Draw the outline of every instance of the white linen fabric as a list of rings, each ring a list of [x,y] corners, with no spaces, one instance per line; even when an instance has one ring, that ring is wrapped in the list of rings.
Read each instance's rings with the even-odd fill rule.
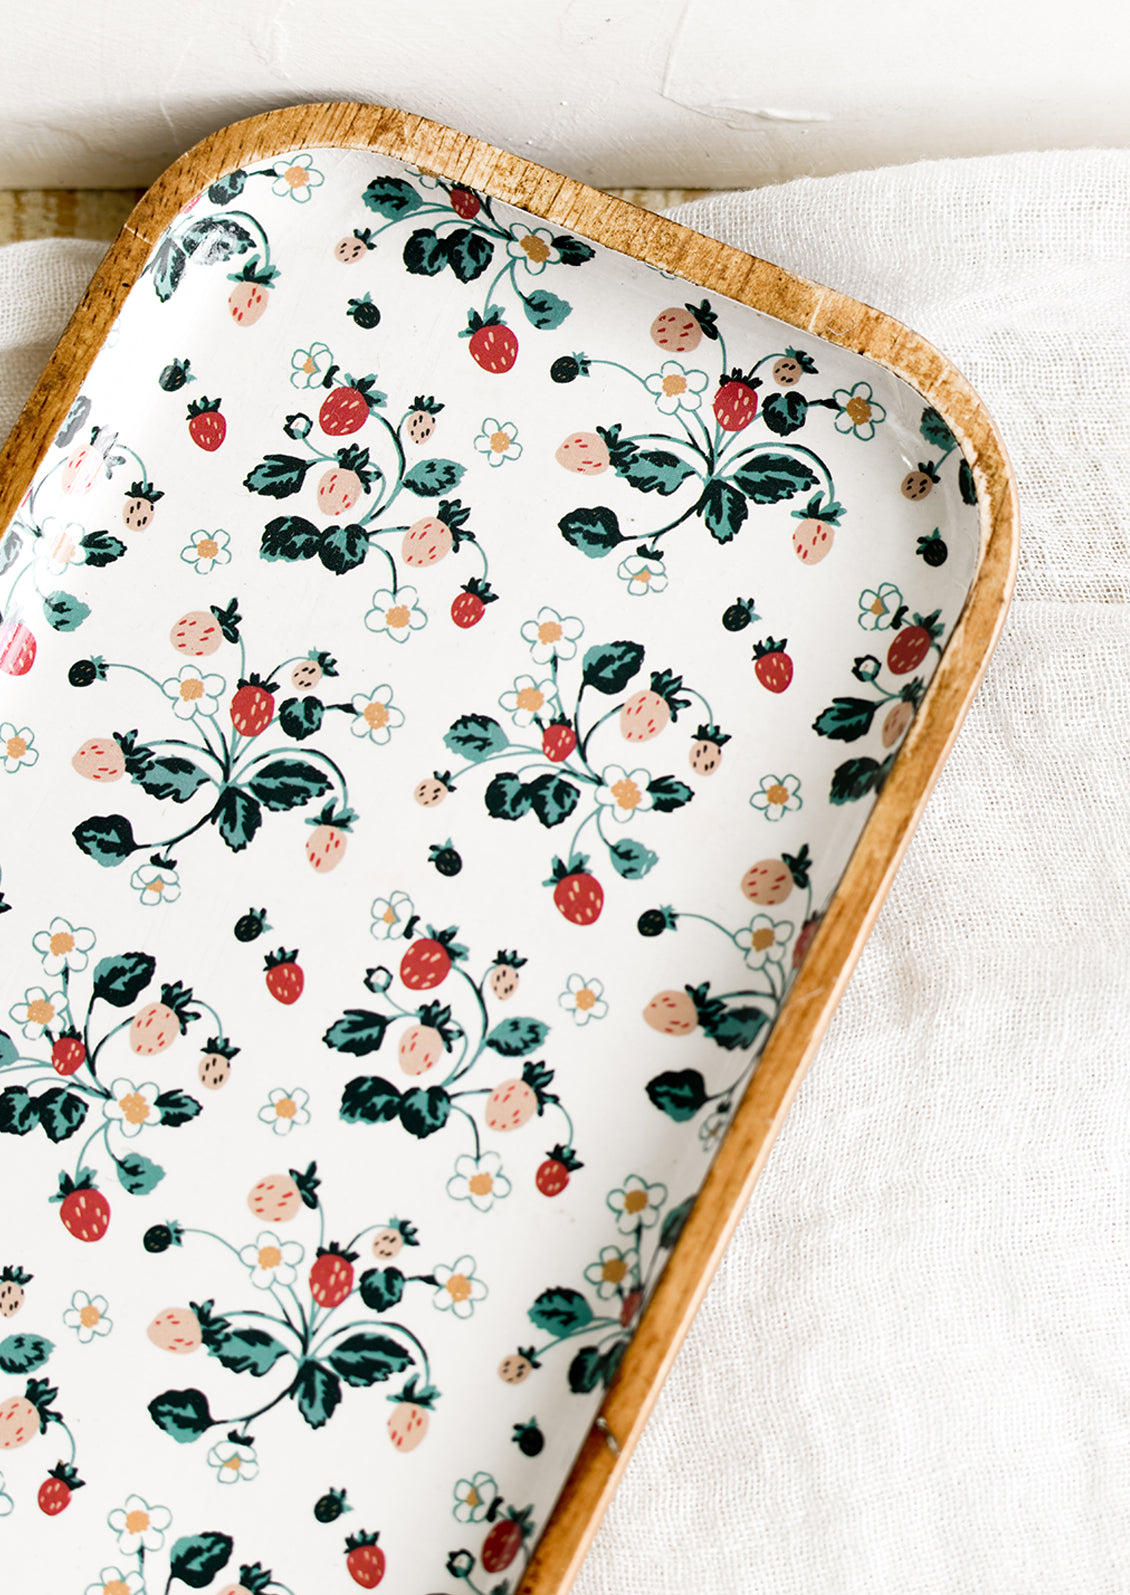
[[[1127,802],[1130,695],[1130,151],[1036,154],[923,164],[716,197],[675,211],[676,219],[883,308],[935,342],[971,378],[999,425],[1020,479],[1023,542],[1017,598],[1001,645],[852,983],[576,1584],[576,1595],[877,1595],[1123,1595],[1130,1586],[1130,981],[1130,807]],[[10,424],[102,252],[99,244],[44,242],[0,250],[0,433]]]

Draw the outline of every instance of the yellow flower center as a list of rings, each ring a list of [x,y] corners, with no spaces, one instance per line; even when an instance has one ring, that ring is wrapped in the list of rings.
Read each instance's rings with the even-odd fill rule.
[[[518,691],[516,695],[518,708],[536,714],[542,707],[544,703],[544,696],[538,688],[531,686]]]
[[[403,604],[398,604],[386,611],[386,623],[392,629],[404,628],[410,624],[411,612],[409,607]]]
[[[119,1579],[112,1579],[103,1585],[102,1590],[102,1595],[129,1595],[128,1587],[126,1583]]]
[[[625,1193],[624,1211],[630,1214],[635,1214],[644,1210],[648,1206],[647,1192],[643,1189],[634,1189]]]
[[[222,1464],[223,1468],[234,1472],[238,1472],[242,1465],[242,1459],[237,1455],[233,1455],[227,1459]]]
[[[149,1527],[150,1519],[147,1511],[135,1510],[127,1514],[125,1522],[126,1531],[131,1534],[141,1534]]]
[[[317,372],[317,364],[313,357],[308,354],[301,368],[304,373],[311,376]]]
[[[641,802],[642,794],[637,784],[629,778],[625,778],[615,783],[611,788],[617,807],[631,811]]]
[[[664,377],[662,381],[662,391],[667,396],[677,396],[688,390],[685,375],[672,373]]]
[[[289,168],[283,174],[286,181],[293,190],[306,186],[309,182],[309,173],[307,169],[297,165]]]
[[[552,644],[561,640],[563,633],[560,623],[556,621],[547,621],[539,624],[537,634],[539,642],[546,644]]]
[[[27,1022],[41,1025],[45,1027],[50,1024],[55,1014],[54,1006],[48,999],[37,999],[27,1003]]]
[[[761,927],[751,933],[751,951],[762,952],[775,944],[775,933],[769,928]]]
[[[277,1268],[282,1262],[281,1250],[277,1246],[271,1245],[259,1247],[258,1256],[258,1263],[260,1268],[264,1270],[271,1270]]]
[[[490,451],[499,454],[505,454],[509,448],[512,440],[507,431],[499,430],[491,434],[489,441]]]
[[[593,1008],[597,1000],[595,992],[588,988],[582,988],[574,994],[575,1007],[582,1011],[587,1011]]]
[[[632,580],[638,582],[642,585],[647,585],[652,577],[653,573],[650,567],[645,566],[633,573]]]
[[[381,917],[382,921],[387,925],[392,926],[398,922],[398,917],[395,910],[389,906]]]
[[[15,759],[21,759],[27,751],[27,740],[21,736],[15,735],[6,740],[6,749],[8,757]]]
[[[180,696],[183,701],[190,702],[198,700],[204,696],[204,684],[200,678],[190,678],[180,682]]]
[[[454,1302],[463,1302],[471,1297],[471,1284],[467,1277],[461,1274],[453,1274],[448,1280],[445,1287]]]
[[[465,1504],[472,1509],[481,1504],[481,1498],[477,1490],[472,1485],[468,1490],[465,1498]]]
[[[880,597],[876,595],[875,599],[869,607],[869,611],[877,617],[881,616],[887,612],[886,606]]]
[[[853,396],[845,406],[845,410],[854,425],[858,426],[865,424],[870,421],[872,413],[871,406],[868,401],[859,396]]]
[[[521,246],[531,262],[542,265],[548,258],[550,250],[545,241],[533,234],[524,237],[521,241]]]
[[[164,889],[166,882],[159,876],[144,885],[144,892],[151,892],[156,896],[160,896]]]
[[[378,702],[374,702],[367,705],[363,712],[363,717],[370,729],[379,729],[386,726],[389,718],[387,706]]]
[[[95,1328],[100,1321],[101,1317],[99,1309],[92,1304],[88,1304],[79,1310],[79,1319],[82,1326],[88,1328]]]
[[[214,538],[202,537],[196,542],[196,550],[198,558],[214,559],[219,552],[219,544]]]
[[[478,1172],[469,1179],[469,1189],[472,1195],[489,1195],[493,1188],[493,1176],[486,1172]]]
[[[607,1260],[603,1263],[601,1270],[602,1281],[615,1285],[620,1283],[627,1274],[627,1262],[621,1257],[615,1257]]]
[[[780,783],[773,783],[766,791],[766,796],[770,805],[783,805],[788,802],[789,794],[787,787]]]
[[[144,1124],[150,1115],[150,1107],[145,1097],[139,1092],[134,1091],[123,1096],[119,1103],[124,1119],[131,1124]]]
[[[297,1112],[297,1103],[291,1098],[281,1098],[275,1102],[276,1116],[280,1119],[289,1119],[294,1118]]]
[[[75,945],[73,935],[68,932],[57,932],[49,938],[49,951],[54,955],[59,956],[64,955],[73,950]]]

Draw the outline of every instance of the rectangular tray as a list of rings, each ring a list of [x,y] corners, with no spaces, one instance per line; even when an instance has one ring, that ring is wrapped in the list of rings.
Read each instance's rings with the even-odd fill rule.
[[[45,1590],[230,1585],[266,1590],[567,1590],[852,969],[993,648],[1015,576],[1017,507],[1004,449],[974,393],[937,351],[882,313],[436,124],[379,106],[300,106],[233,125],[197,146],[152,186],[106,258],[7,444],[0,507],[3,1023],[0,1045],[0,1312],[0,1444],[14,1568]]]

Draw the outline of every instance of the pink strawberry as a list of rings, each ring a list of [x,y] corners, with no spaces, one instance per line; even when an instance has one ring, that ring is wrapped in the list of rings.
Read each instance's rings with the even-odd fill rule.
[[[598,475],[609,469],[610,455],[607,443],[594,432],[579,432],[567,436],[555,452],[556,461],[567,469],[581,475]]]

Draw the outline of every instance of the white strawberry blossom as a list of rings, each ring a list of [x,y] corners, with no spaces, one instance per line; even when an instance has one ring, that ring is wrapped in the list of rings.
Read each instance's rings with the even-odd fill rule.
[[[750,805],[761,812],[769,821],[778,821],[787,813],[795,812],[804,805],[800,794],[801,778],[790,774],[782,777],[767,775],[762,778],[759,789],[750,796]]]
[[[214,1468],[220,1483],[230,1485],[241,1481],[249,1482],[256,1478],[259,1472],[259,1463],[253,1446],[228,1437],[215,1444],[207,1454],[208,1464]]]
[[[140,1550],[152,1552],[163,1548],[164,1532],[172,1523],[172,1513],[165,1506],[151,1506],[139,1495],[129,1495],[123,1507],[115,1508],[108,1515],[107,1524],[117,1536],[119,1550],[125,1555],[134,1555]]]
[[[577,651],[577,642],[584,630],[583,623],[577,617],[563,617],[554,609],[544,605],[539,611],[535,619],[522,623],[521,636],[530,645],[533,662],[540,665],[549,664],[555,657],[561,660],[573,659]]]
[[[276,1088],[269,1091],[267,1103],[258,1111],[258,1119],[271,1126],[275,1134],[281,1136],[289,1134],[292,1129],[309,1124],[310,1114],[307,1106],[309,1099],[308,1092],[300,1088],[290,1089]]]
[[[44,518],[40,528],[42,556],[51,575],[62,575],[69,567],[82,565],[86,562],[87,552],[81,544],[87,530],[79,523],[62,523],[58,518],[49,516]]]
[[[734,934],[734,942],[743,952],[746,966],[752,970],[762,970],[767,962],[778,964],[783,962],[795,926],[790,922],[776,922],[764,914],[756,914],[748,925]]]
[[[651,779],[651,772],[643,767],[628,772],[618,765],[609,765],[601,772],[601,784],[595,793],[597,803],[610,810],[613,818],[619,823],[628,823],[634,814],[648,812],[654,805],[654,796],[646,790]]]
[[[280,1239],[273,1231],[265,1230],[260,1233],[255,1243],[241,1248],[239,1254],[240,1260],[249,1269],[252,1286],[264,1290],[293,1284],[297,1276],[297,1264],[303,1260],[304,1250],[299,1242]]]
[[[439,1311],[452,1311],[457,1318],[466,1319],[472,1316],[475,1304],[485,1299],[488,1293],[486,1284],[475,1276],[475,1261],[470,1255],[460,1257],[451,1265],[438,1265],[431,1270],[437,1286],[433,1296],[433,1304]]]
[[[606,1205],[617,1217],[617,1226],[622,1234],[634,1234],[638,1228],[650,1229],[658,1222],[660,1210],[667,1198],[667,1187],[660,1183],[650,1185],[637,1175],[631,1175],[625,1181],[624,1186],[609,1193],[606,1199]]]
[[[478,1212],[489,1212],[496,1202],[503,1200],[511,1193],[511,1181],[502,1174],[502,1157],[497,1151],[487,1151],[477,1158],[467,1153],[456,1158],[454,1175],[446,1182],[447,1194],[454,1200],[467,1200]]]
[[[194,532],[180,554],[181,561],[195,566],[197,574],[207,574],[213,567],[230,563],[230,534],[224,529],[209,530],[200,529]]]
[[[593,1020],[599,1020],[606,1016],[609,1004],[603,999],[604,986],[602,982],[594,978],[586,978],[578,974],[573,974],[568,977],[565,991],[560,994],[559,1005],[571,1014],[576,1025],[582,1026]]]
[[[272,186],[272,194],[281,197],[288,196],[296,202],[305,203],[309,201],[313,189],[322,185],[325,180],[323,175],[313,164],[313,157],[306,153],[288,157],[288,164],[279,171]]]
[[[694,369],[687,370],[679,361],[667,360],[658,371],[645,378],[645,387],[655,400],[656,407],[662,414],[671,415],[680,410],[695,412],[701,407],[701,396],[708,384],[708,377],[705,372]]]
[[[870,440],[874,435],[876,426],[886,419],[886,409],[874,400],[872,385],[864,380],[853,385],[851,389],[837,389],[832,396],[840,408],[834,423],[837,432],[850,433],[862,440]]]
[[[376,898],[371,905],[371,934],[378,940],[395,940],[404,937],[407,924],[413,913],[413,902],[404,891],[393,891],[388,898]]]
[[[86,1588],[84,1595],[124,1595],[145,1595],[145,1588],[142,1574],[135,1569],[125,1573],[118,1566],[107,1566],[102,1568],[98,1580]]]
[[[88,961],[88,954],[96,940],[93,931],[82,927],[76,927],[60,916],[51,921],[47,930],[37,932],[33,937],[33,947],[40,954],[45,974],[51,977],[59,975],[66,969],[77,973],[86,969]]]
[[[521,675],[513,679],[512,689],[501,694],[498,701],[501,708],[511,715],[515,725],[520,728],[527,728],[556,701],[556,685],[551,677],[538,682],[531,675]]]
[[[14,1503],[12,1498],[4,1488],[4,1476],[0,1473],[0,1518],[10,1515],[14,1509]],[[99,1590],[97,1595],[101,1595],[101,1590]]]
[[[461,1523],[481,1522],[499,1496],[497,1484],[489,1473],[479,1471],[470,1479],[460,1479],[454,1487],[454,1518]]]
[[[25,1039],[32,1041],[39,1040],[45,1032],[67,1009],[66,993],[60,989],[49,993],[43,987],[32,987],[25,990],[24,1001],[13,1005],[9,1011],[10,1018],[21,1027]]]
[[[375,744],[384,745],[390,740],[392,731],[403,725],[405,716],[393,703],[393,687],[388,684],[381,684],[370,695],[355,694],[352,699],[352,706],[356,712],[351,727],[352,735],[359,737],[368,736]]]
[[[103,1102],[103,1114],[106,1119],[118,1122],[122,1134],[128,1138],[136,1137],[143,1129],[161,1123],[162,1111],[155,1103],[161,1088],[153,1082],[136,1085],[124,1077],[116,1080],[110,1088],[111,1098]]]
[[[413,631],[423,628],[427,622],[426,612],[417,604],[418,594],[414,587],[402,586],[394,593],[386,588],[373,593],[372,606],[365,616],[365,627],[373,632],[387,634],[393,641],[404,643]]]
[[[705,1151],[712,1152],[720,1143],[729,1124],[730,1112],[729,1107],[720,1107],[706,1117],[699,1129],[698,1137]]]
[[[80,1344],[89,1344],[94,1338],[108,1335],[112,1328],[112,1320],[106,1316],[108,1305],[105,1296],[97,1295],[92,1297],[84,1291],[76,1290],[72,1295],[70,1308],[64,1311],[63,1322],[65,1326],[74,1330]]]
[[[194,718],[198,713],[207,716],[215,715],[225,688],[224,678],[217,674],[204,675],[196,665],[187,664],[182,667],[177,676],[166,679],[162,684],[162,692],[174,704],[174,712],[179,719],[186,720]]]
[[[584,1271],[585,1278],[596,1290],[599,1300],[609,1300],[620,1295],[625,1286],[630,1289],[638,1276],[639,1266],[639,1252],[634,1248],[625,1251],[615,1246],[607,1246],[601,1249],[597,1262],[587,1266]]]
[[[888,630],[892,623],[894,615],[903,602],[901,591],[892,583],[883,583],[875,590],[864,590],[859,597],[859,624],[863,630]]]
[[[297,349],[292,353],[291,362],[292,368],[290,380],[293,387],[300,389],[320,388],[325,374],[332,362],[333,356],[329,346],[322,342],[316,342],[306,349]]]
[[[622,560],[617,568],[617,576],[624,581],[631,596],[645,596],[650,593],[660,593],[668,586],[668,577],[662,564],[658,562],[639,555],[631,555]]]
[[[516,223],[510,229],[510,238],[506,248],[509,258],[523,265],[529,274],[538,275],[549,265],[559,264],[561,256],[553,241],[553,231],[548,228],[531,227],[523,223]]]
[[[500,422],[496,419],[488,417],[483,420],[481,430],[474,440],[473,445],[477,452],[488,456],[489,464],[493,467],[501,466],[505,461],[518,459],[522,453],[522,447],[517,441],[517,429],[513,422]]]
[[[0,724],[0,752],[3,756],[3,763],[6,774],[15,774],[22,766],[32,766],[37,762],[39,755],[38,751],[34,746],[34,734],[30,727],[17,728],[14,723],[7,722]]]
[[[143,905],[150,906],[176,901],[182,893],[177,872],[168,866],[151,862],[135,869],[130,878],[130,885],[138,894]]]

